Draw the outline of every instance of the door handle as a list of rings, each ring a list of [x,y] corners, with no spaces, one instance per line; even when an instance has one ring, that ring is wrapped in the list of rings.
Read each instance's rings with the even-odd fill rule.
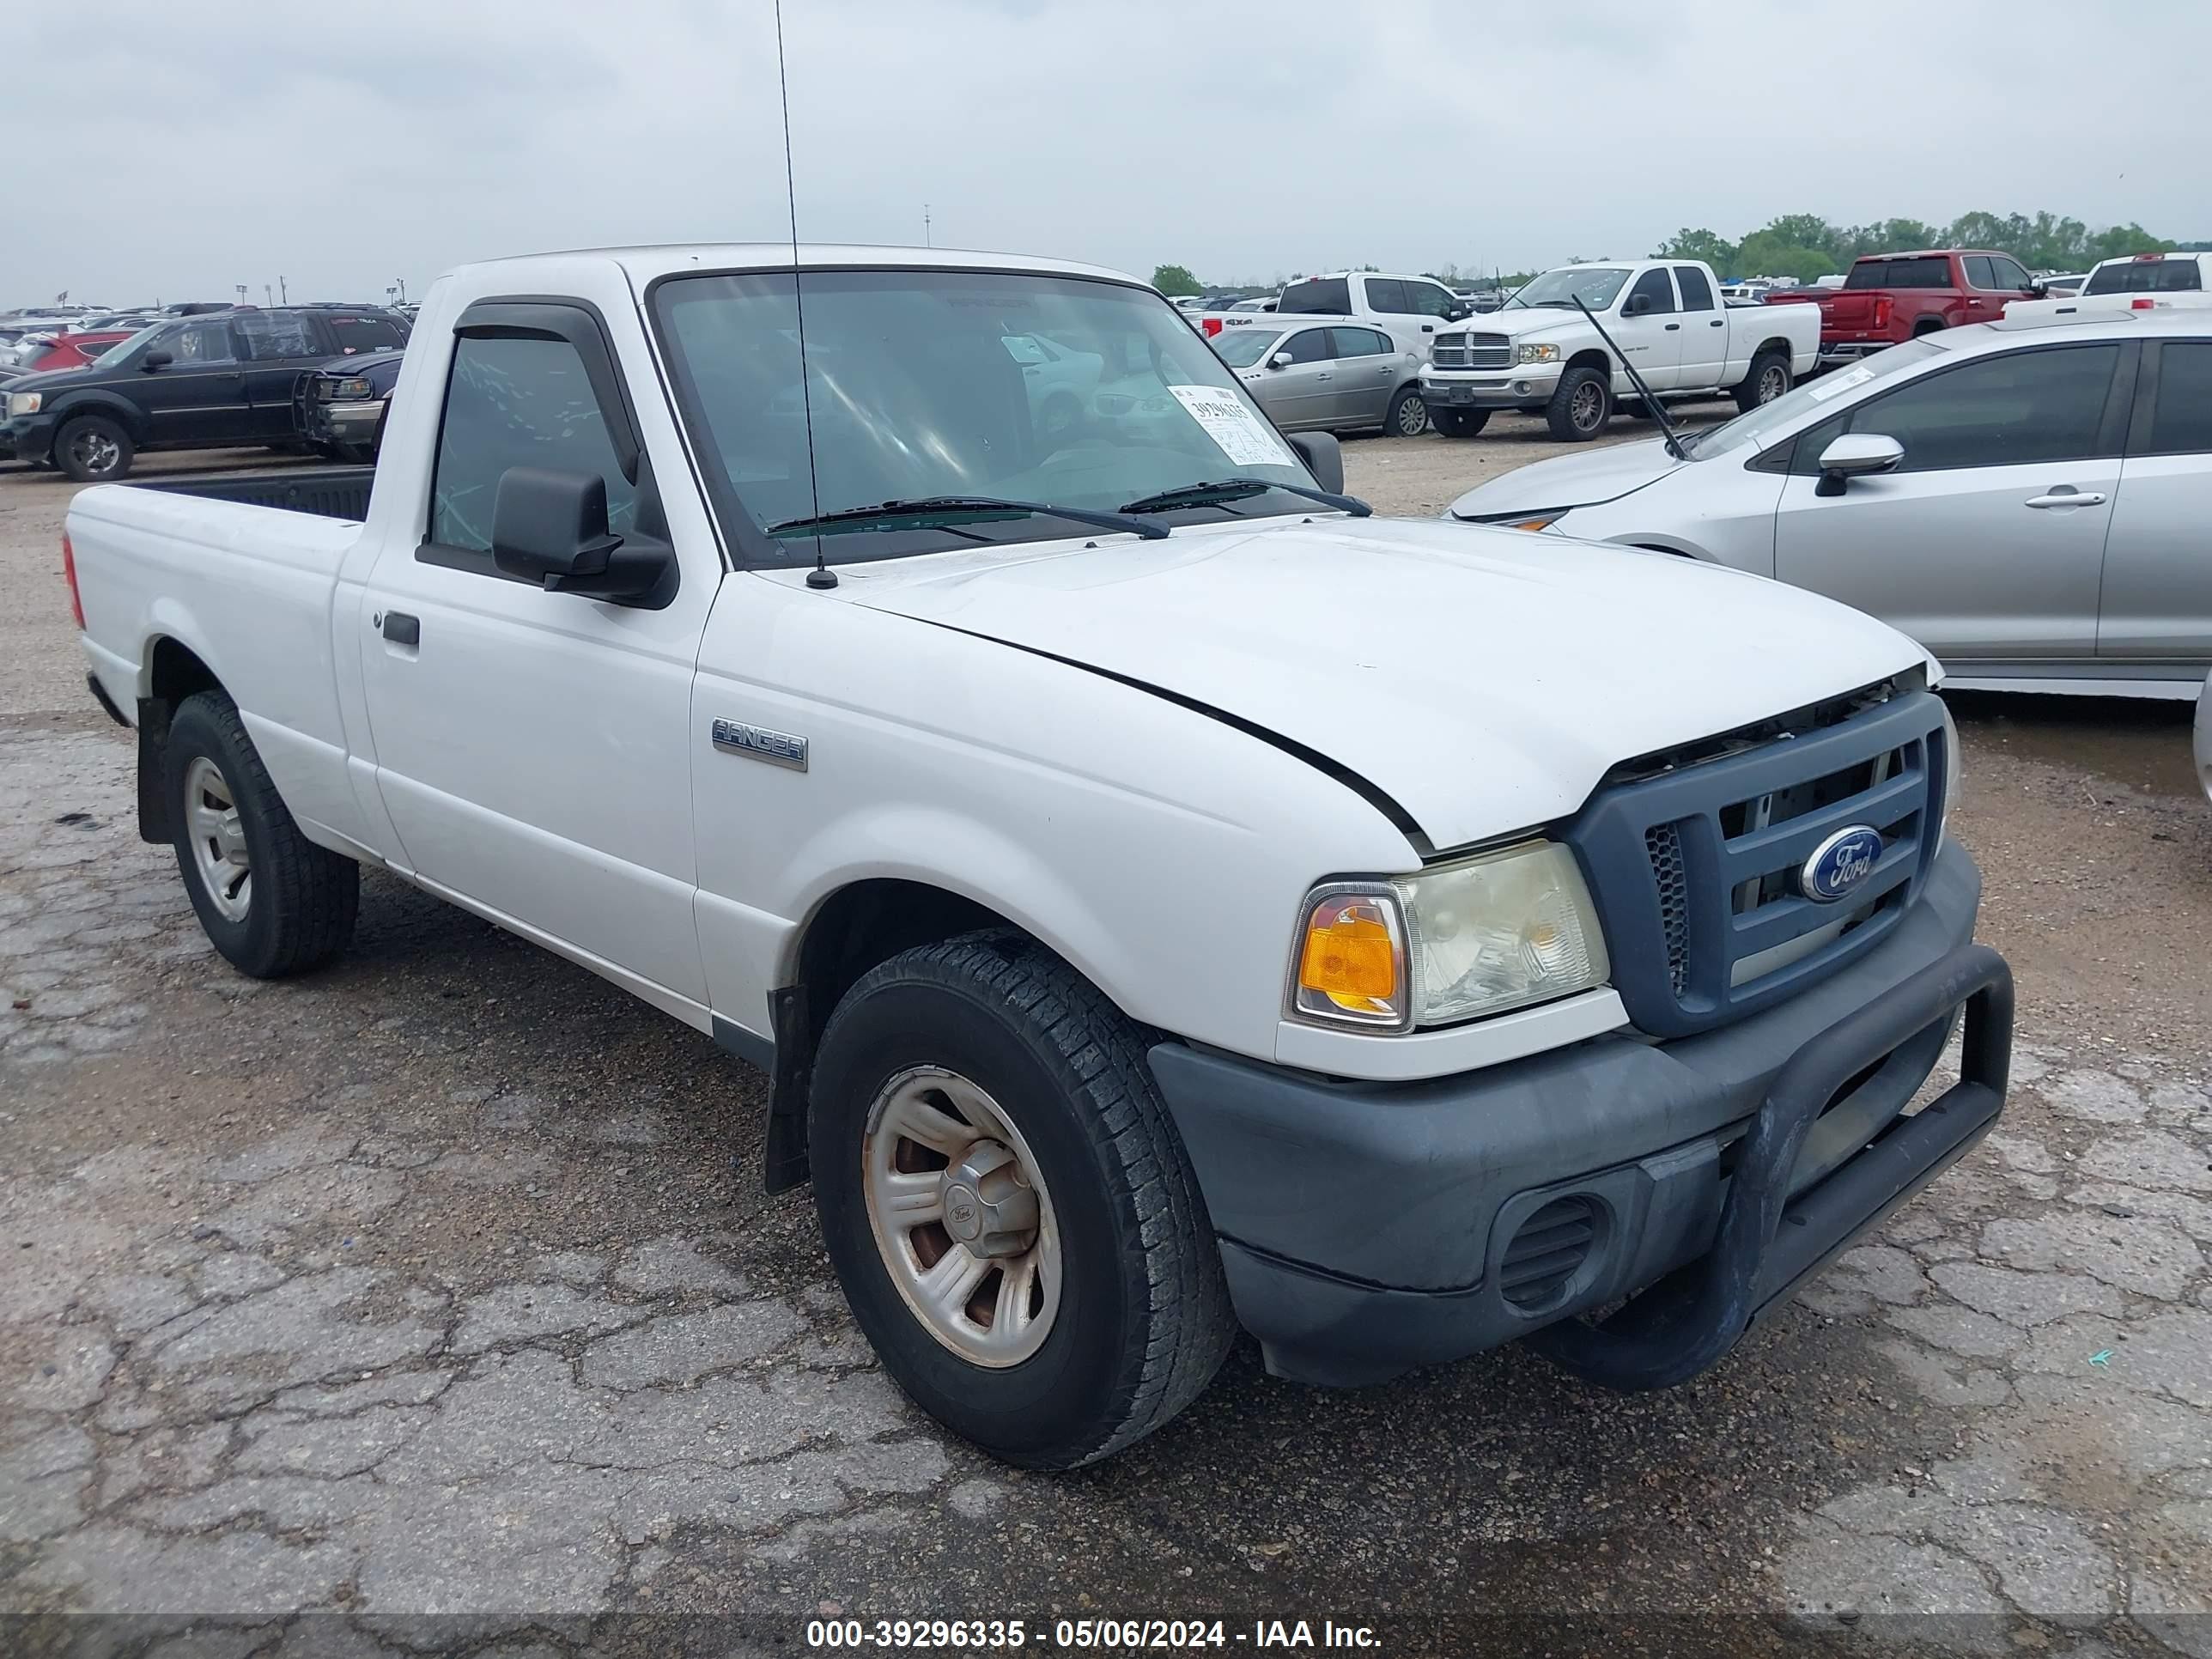
[[[1664,325],[1664,331],[1677,331],[1680,325],[1677,324],[1668,324]]]
[[[1420,325],[1421,331],[1426,334],[1434,332],[1433,325]]]
[[[1328,380],[1333,378],[1332,373],[1325,372],[1316,374],[1315,380]]]
[[[388,610],[382,614],[380,626],[382,635],[386,640],[393,643],[410,647],[419,647],[420,629],[419,618],[413,615]]]
[[[1709,326],[1716,328],[1725,327],[1725,319],[1715,319],[1709,321]]]
[[[2061,508],[2102,505],[2106,498],[2104,494],[2096,492],[2081,492],[2069,486],[2061,486],[2050,493],[2030,498],[2024,504],[2032,508]]]

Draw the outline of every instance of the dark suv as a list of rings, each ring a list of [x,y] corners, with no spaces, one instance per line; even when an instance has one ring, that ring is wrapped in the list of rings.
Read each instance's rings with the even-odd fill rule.
[[[125,476],[138,450],[285,445],[296,440],[294,390],[301,374],[331,359],[403,345],[410,329],[399,313],[373,307],[313,307],[270,309],[243,307],[156,323],[111,349],[87,368],[22,376],[5,387],[7,419],[0,427],[0,459],[52,464],[79,482],[109,482]]]

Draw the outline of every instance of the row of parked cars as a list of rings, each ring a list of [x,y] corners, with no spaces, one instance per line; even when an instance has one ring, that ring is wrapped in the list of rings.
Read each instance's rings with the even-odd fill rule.
[[[33,349],[0,383],[6,417],[0,421],[0,459],[57,469],[78,482],[112,482],[126,476],[141,451],[259,445],[360,462],[373,453],[377,423],[411,327],[404,313],[383,307],[316,304],[277,307],[197,306],[139,321],[137,327],[97,326],[35,337]]]

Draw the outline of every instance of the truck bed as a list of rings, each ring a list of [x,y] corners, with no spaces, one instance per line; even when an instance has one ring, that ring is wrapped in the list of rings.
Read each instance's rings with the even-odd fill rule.
[[[366,520],[375,469],[373,464],[295,468],[262,473],[212,472],[160,477],[134,482],[131,487],[211,501],[272,508],[357,523]]]

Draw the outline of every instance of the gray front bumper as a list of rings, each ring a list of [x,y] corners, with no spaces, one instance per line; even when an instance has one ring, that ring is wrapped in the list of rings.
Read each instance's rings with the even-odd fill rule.
[[[1237,1312],[1279,1373],[1330,1385],[1364,1382],[1499,1345],[1652,1285],[1711,1249],[1740,1145],[1777,1080],[1802,1050],[1971,945],[1981,879],[1966,851],[1953,844],[1934,860],[1921,896],[1877,948],[1798,996],[1720,1029],[1663,1044],[1623,1032],[1474,1073],[1408,1085],[1344,1083],[1167,1042],[1152,1050],[1152,1065],[1191,1157],[1218,1237]],[[1931,1072],[1958,1012],[1954,1003],[1894,1041],[1885,1060],[1790,1146],[1783,1195],[1814,1200],[1898,1115]],[[1593,1217],[1586,1256],[1552,1298],[1534,1304],[1510,1297],[1505,1268],[1524,1223],[1563,1198],[1587,1205]],[[1989,1126],[1982,1121],[1941,1154],[1946,1164]]]

